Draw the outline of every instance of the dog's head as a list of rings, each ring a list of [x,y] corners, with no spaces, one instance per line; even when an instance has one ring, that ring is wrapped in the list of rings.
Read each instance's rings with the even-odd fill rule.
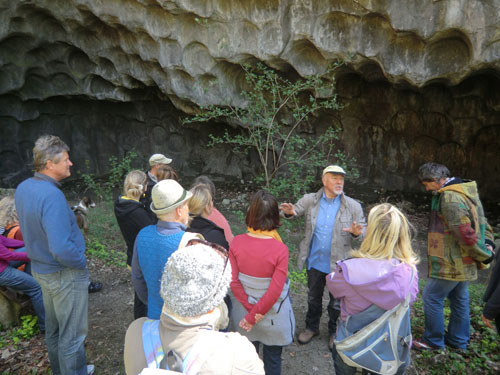
[[[84,196],[80,202],[81,205],[87,208],[94,208],[96,205],[91,198],[90,198],[86,196],[85,197]]]

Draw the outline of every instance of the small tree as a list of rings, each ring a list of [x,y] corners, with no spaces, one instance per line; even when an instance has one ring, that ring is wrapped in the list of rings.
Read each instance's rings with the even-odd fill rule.
[[[110,171],[107,177],[103,179],[99,179],[93,174],[89,172],[88,173],[78,172],[79,176],[82,178],[85,189],[84,192],[91,191],[97,195],[102,200],[109,201],[113,201],[113,191],[122,188],[125,177],[132,169],[132,163],[138,156],[136,152],[133,150],[129,152],[120,160],[115,156],[109,157],[108,162],[110,167]],[[87,171],[90,169],[90,162],[85,159],[85,164]]]
[[[346,155],[336,147],[340,130],[335,124],[315,139],[300,135],[300,126],[311,120],[311,116],[322,110],[333,111],[342,111],[342,105],[338,103],[333,73],[341,64],[336,62],[323,74],[310,76],[291,81],[259,62],[255,67],[242,65],[245,72],[245,78],[248,89],[241,92],[246,104],[243,108],[228,104],[223,106],[211,105],[203,108],[199,114],[184,119],[184,123],[197,122],[205,122],[211,120],[223,120],[236,123],[241,126],[240,134],[232,135],[226,130],[223,136],[210,135],[211,139],[209,145],[226,144],[233,146],[235,151],[244,153],[251,149],[256,150],[263,173],[256,180],[273,193],[280,196],[284,193],[291,198],[295,198],[308,189],[316,179],[317,169],[333,162],[346,166],[347,160]],[[286,179],[275,178],[286,173]]]

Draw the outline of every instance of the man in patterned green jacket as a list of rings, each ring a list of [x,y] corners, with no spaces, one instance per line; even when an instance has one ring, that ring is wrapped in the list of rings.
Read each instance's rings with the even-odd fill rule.
[[[435,163],[426,163],[419,168],[419,178],[427,190],[433,193],[428,235],[428,254],[429,278],[423,293],[423,299],[425,318],[425,331],[421,340],[414,340],[413,347],[418,350],[442,349],[445,345],[457,349],[466,349],[470,334],[468,281],[477,280],[477,269],[483,269],[493,258],[493,235],[485,217],[483,209],[478,193],[476,182],[450,176],[449,170],[443,165]],[[451,312],[447,333],[444,333],[444,318],[443,307],[445,298],[449,298]]]

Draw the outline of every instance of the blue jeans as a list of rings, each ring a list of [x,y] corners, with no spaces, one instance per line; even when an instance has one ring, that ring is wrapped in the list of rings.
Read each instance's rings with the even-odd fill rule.
[[[46,333],[45,338],[53,375],[87,375],[87,370],[84,343],[88,329],[88,292],[89,274],[87,269],[82,270],[66,268],[60,271],[48,274],[32,273],[42,288],[46,316]]]
[[[265,374],[268,375],[281,375],[281,357],[283,346],[270,346],[263,344],[263,358]],[[258,354],[261,342],[256,341],[252,342],[256,349]]]
[[[423,338],[426,343],[436,348],[443,348],[445,343],[457,348],[466,349],[470,334],[469,298],[467,281],[453,281],[431,278],[429,278],[423,292],[423,299],[425,318],[425,330]],[[449,299],[451,312],[446,337],[444,333],[444,314],[443,310],[445,297]]]
[[[24,261],[17,260],[13,261],[9,261],[9,266],[16,268],[20,267],[21,265],[25,265],[24,272],[25,272],[30,275],[32,274],[31,271],[31,264],[28,260],[28,262]],[[22,247],[12,251],[16,252],[26,252],[26,251],[25,247]]]
[[[45,330],[45,311],[43,303],[42,292],[41,288],[37,281],[29,274],[18,270],[8,265],[4,271],[0,272],[0,285],[8,287],[21,292],[29,296],[38,319],[38,324],[41,331]]]

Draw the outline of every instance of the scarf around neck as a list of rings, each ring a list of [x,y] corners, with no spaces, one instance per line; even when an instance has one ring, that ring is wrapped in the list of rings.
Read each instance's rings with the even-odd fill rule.
[[[250,227],[247,227],[248,232],[255,235],[260,236],[266,236],[271,237],[276,240],[282,242],[283,242],[277,230],[256,230]]]

